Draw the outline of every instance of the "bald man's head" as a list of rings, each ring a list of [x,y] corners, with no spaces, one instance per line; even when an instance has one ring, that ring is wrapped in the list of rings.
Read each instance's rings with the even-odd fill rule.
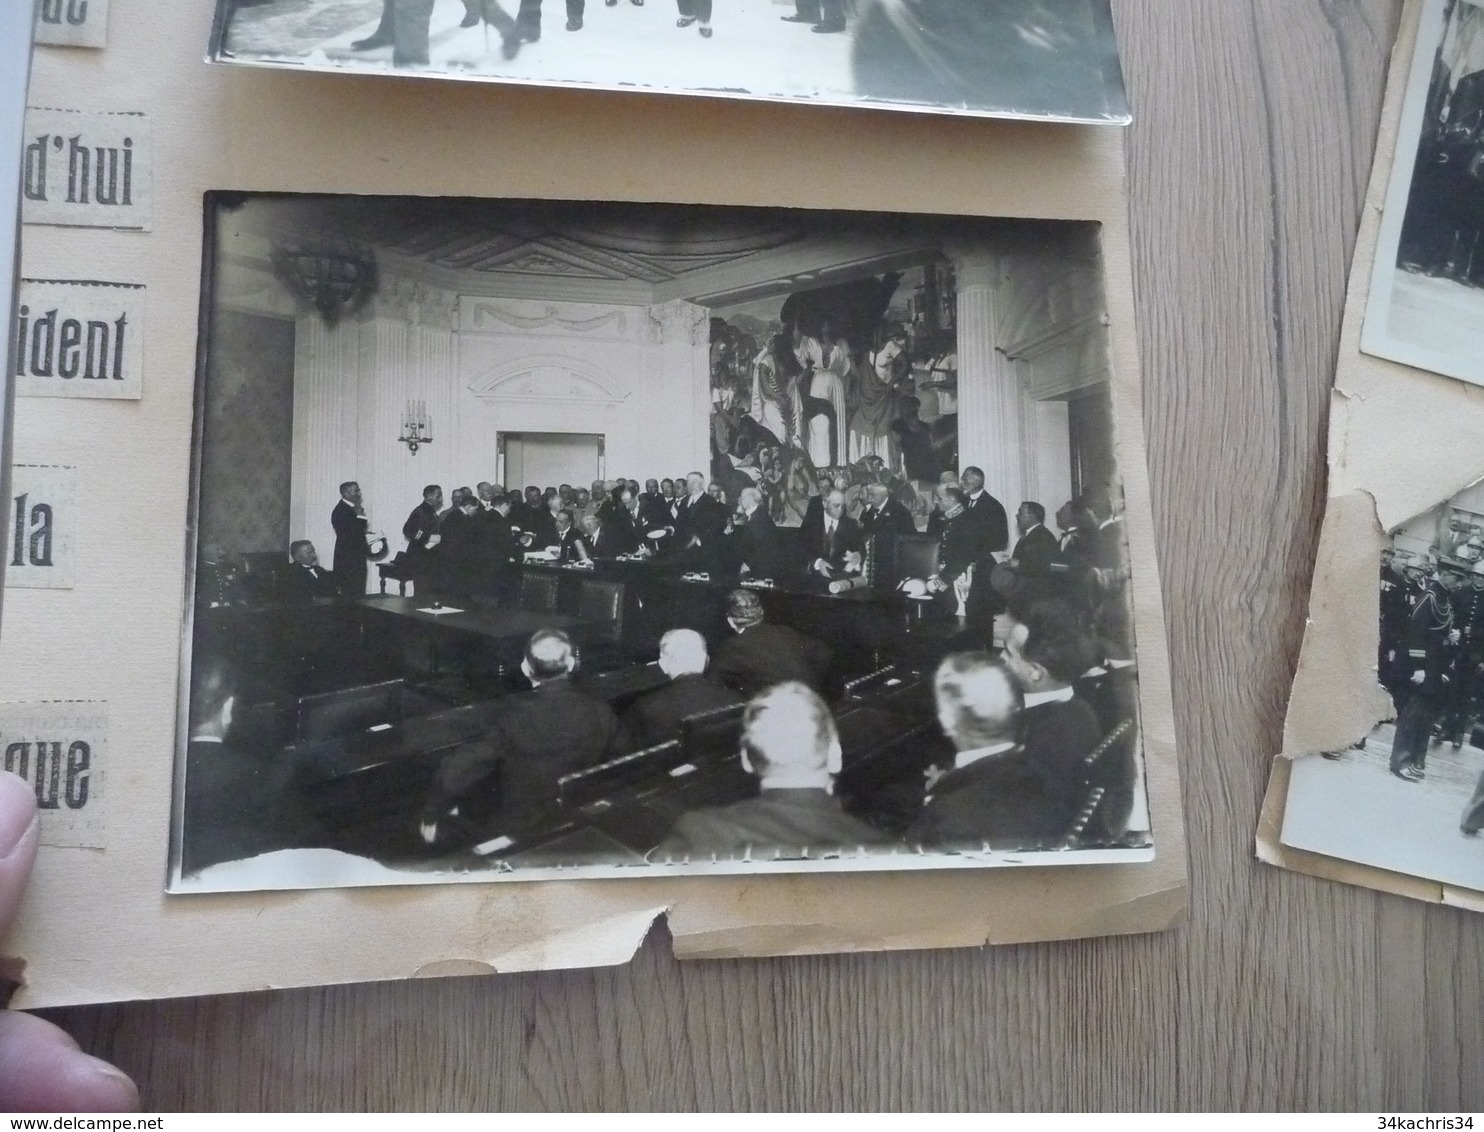
[[[533,684],[569,676],[577,667],[576,653],[567,634],[558,630],[540,630],[530,638],[521,667]]]
[[[844,514],[846,509],[846,496],[842,490],[831,490],[825,497],[824,507],[827,514],[838,521]]]
[[[674,629],[665,633],[660,642],[659,668],[672,679],[684,675],[699,675],[705,672],[709,658],[706,644],[703,637],[697,632],[689,629]]]

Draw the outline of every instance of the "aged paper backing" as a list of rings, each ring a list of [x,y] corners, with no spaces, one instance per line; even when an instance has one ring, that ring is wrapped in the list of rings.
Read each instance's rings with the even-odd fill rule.
[[[210,993],[321,983],[614,964],[629,959],[657,917],[666,914],[678,955],[717,957],[964,946],[1159,930],[1176,923],[1186,904],[1186,869],[1167,657],[1146,476],[1121,131],[766,105],[210,68],[200,61],[211,13],[142,0],[100,53],[38,49],[32,104],[148,114],[155,162],[150,233],[27,226],[22,273],[38,278],[127,278],[149,288],[150,337],[145,398],[134,403],[30,398],[17,403],[16,460],[76,466],[78,522],[75,589],[9,594],[0,675],[12,700],[87,699],[108,702],[107,846],[103,849],[44,848],[17,925],[0,949],[28,963],[17,1006]],[[879,875],[780,876],[446,886],[174,897],[164,895],[179,672],[204,191],[227,188],[780,205],[1098,220],[1103,225],[1118,461],[1126,492],[1147,777],[1157,856],[1150,864]],[[812,175],[799,177],[793,153],[812,153]],[[120,932],[96,931],[100,908]]]
[[[1389,531],[1484,476],[1484,388],[1360,353],[1360,334],[1422,3],[1409,0],[1392,58],[1378,144],[1350,277],[1330,419],[1328,496],[1311,592],[1309,617],[1286,719],[1282,756],[1276,761],[1262,807],[1257,839],[1257,856],[1274,865],[1420,899],[1484,910],[1484,893],[1286,847],[1279,842],[1292,759],[1347,748],[1392,714],[1390,699],[1377,682],[1379,554]]]

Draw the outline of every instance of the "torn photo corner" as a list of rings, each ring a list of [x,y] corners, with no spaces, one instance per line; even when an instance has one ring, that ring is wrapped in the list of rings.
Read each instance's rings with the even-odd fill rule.
[[[268,5],[219,0],[209,56],[214,62],[365,75],[405,75],[469,81],[672,94],[1122,126],[1130,120],[1108,0],[761,0],[544,0],[510,0],[296,0]]]
[[[1484,903],[1484,746],[1484,471],[1484,402],[1462,373],[1406,351],[1374,348],[1386,317],[1395,330],[1406,288],[1434,287],[1465,296],[1475,287],[1455,260],[1468,235],[1457,211],[1445,214],[1403,191],[1438,172],[1416,155],[1424,104],[1436,122],[1447,119],[1448,94],[1469,74],[1480,9],[1469,1],[1412,0],[1401,21],[1368,197],[1379,208],[1366,210],[1352,268],[1330,425],[1330,482],[1310,596],[1309,615],[1284,729],[1283,757],[1276,761],[1258,836],[1259,857],[1275,865],[1428,901],[1478,908]],[[1449,316],[1459,334],[1479,320]]]

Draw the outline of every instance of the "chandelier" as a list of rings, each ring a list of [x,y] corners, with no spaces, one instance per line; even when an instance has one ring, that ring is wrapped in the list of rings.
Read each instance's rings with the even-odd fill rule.
[[[328,326],[333,327],[343,318],[358,313],[376,292],[378,285],[378,271],[373,251],[342,236],[320,236],[301,239],[286,239],[278,242],[270,256],[276,276],[296,298],[317,310]]]

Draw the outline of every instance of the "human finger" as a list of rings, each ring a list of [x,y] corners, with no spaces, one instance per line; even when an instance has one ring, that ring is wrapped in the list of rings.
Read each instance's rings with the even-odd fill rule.
[[[49,1022],[22,1012],[0,1011],[0,1111],[128,1112],[139,1109],[139,1095],[133,1082],[118,1069],[81,1051],[67,1034]]]

